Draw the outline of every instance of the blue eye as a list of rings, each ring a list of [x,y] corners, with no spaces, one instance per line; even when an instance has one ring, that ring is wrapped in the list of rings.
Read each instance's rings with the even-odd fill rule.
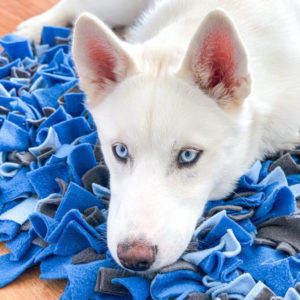
[[[120,144],[113,146],[113,152],[116,158],[123,161],[126,161],[128,157],[128,151],[127,147],[123,144]]]
[[[178,160],[179,167],[189,166],[197,162],[199,158],[202,151],[190,149],[185,149],[187,150],[183,150],[179,153]]]

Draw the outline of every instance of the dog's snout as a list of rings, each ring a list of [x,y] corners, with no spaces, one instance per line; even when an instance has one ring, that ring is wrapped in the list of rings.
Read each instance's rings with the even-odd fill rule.
[[[122,243],[118,244],[117,249],[117,255],[119,259],[121,264],[126,268],[135,271],[144,271],[148,270],[154,261],[157,253],[157,246],[150,246],[146,242],[142,241],[135,241],[130,243]]]

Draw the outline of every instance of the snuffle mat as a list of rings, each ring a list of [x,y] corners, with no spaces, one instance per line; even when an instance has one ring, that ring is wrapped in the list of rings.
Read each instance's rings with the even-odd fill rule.
[[[37,44],[15,35],[6,35],[0,42],[4,50],[0,56],[0,241],[5,242],[11,253],[0,257],[0,287],[7,285],[27,269],[38,264],[41,270],[41,279],[67,279],[67,286],[60,298],[64,300],[107,299],[186,299],[193,300],[221,299],[272,300],[277,299],[300,300],[300,205],[297,199],[300,195],[300,150],[284,152],[263,162],[257,161],[247,173],[240,178],[238,187],[229,198],[218,201],[208,202],[188,248],[179,261],[150,276],[144,277],[123,270],[113,260],[106,246],[106,219],[110,196],[108,171],[103,160],[95,127],[92,117],[84,105],[85,96],[79,88],[71,52],[71,33],[70,28],[44,27],[42,35],[42,44]]]

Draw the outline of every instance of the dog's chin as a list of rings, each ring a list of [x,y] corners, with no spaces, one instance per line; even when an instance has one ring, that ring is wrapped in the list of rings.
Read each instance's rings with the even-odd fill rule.
[[[153,269],[151,268],[145,271],[135,271],[125,268],[122,266],[121,266],[123,269],[132,274],[135,275],[149,279],[153,279],[158,272],[159,274],[159,272],[161,268],[155,269]]]
[[[171,265],[176,262],[179,258],[170,263],[163,264],[158,262],[153,264],[148,270],[142,271],[135,271],[128,269],[124,267],[118,262],[117,262],[120,267],[125,270],[132,274],[136,275],[149,279],[153,279],[155,276],[157,274],[163,269],[168,266]]]
[[[133,274],[150,279],[152,279],[160,270],[166,266],[170,265],[168,264],[164,264],[156,262],[147,270],[143,271],[134,271],[123,266],[117,258],[113,257],[116,263],[123,269],[132,274]]]

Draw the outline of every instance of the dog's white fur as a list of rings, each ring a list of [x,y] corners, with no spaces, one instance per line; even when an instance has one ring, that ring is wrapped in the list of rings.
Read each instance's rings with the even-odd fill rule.
[[[120,40],[107,26],[129,25],[154,1],[92,0],[63,0],[51,10],[19,26],[19,33],[34,39],[38,38],[42,25],[65,25],[84,11],[89,11],[101,18],[107,25],[90,14],[84,13],[76,23],[73,51],[82,86],[89,98],[91,111],[97,125],[105,159],[111,174],[111,199],[108,222],[108,243],[110,251],[117,262],[117,244],[126,240],[143,239],[158,247],[157,258],[152,266],[151,271],[173,262],[179,258],[189,243],[197,221],[203,211],[206,201],[224,197],[232,191],[238,179],[254,161],[279,150],[292,148],[299,142],[300,110],[300,7],[298,1],[262,0],[243,1],[233,0],[171,0],[157,1],[126,34],[127,42]],[[233,72],[230,89],[222,80],[216,87],[209,84],[214,61],[209,61],[217,48],[225,65],[229,59],[235,61],[227,67]],[[183,147],[194,147],[204,150],[197,164],[189,168],[177,168],[176,161],[178,153]],[[126,165],[118,162],[112,152],[112,146],[116,141],[127,145],[132,158]],[[214,36],[218,31],[229,45],[222,54]],[[107,65],[101,64],[100,56]]]

